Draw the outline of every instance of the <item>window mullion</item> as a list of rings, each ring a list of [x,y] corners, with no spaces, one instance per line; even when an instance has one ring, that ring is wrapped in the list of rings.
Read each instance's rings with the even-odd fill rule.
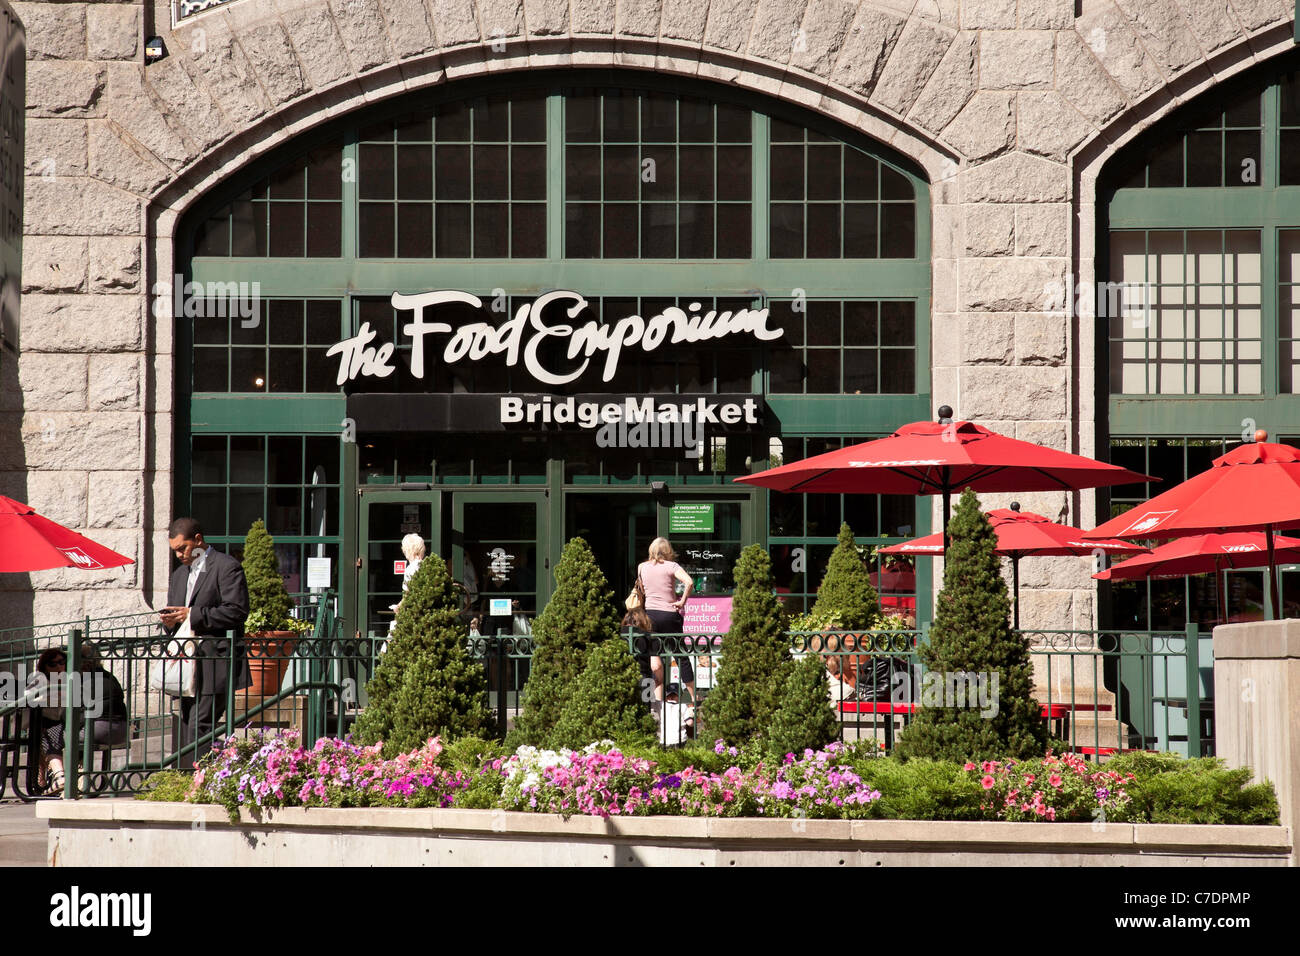
[[[545,156],[547,173],[546,210],[545,218],[547,234],[546,256],[549,261],[558,261],[564,257],[564,231],[565,217],[564,172],[567,160],[565,146],[563,103],[563,94],[557,91],[547,96],[546,117],[546,147]]]
[[[357,143],[359,136],[359,128],[351,127],[345,132],[342,153],[341,188],[341,258],[345,264],[353,261],[357,258],[358,241],[357,232],[359,225],[358,190],[359,149]]]
[[[1260,278],[1260,309],[1261,363],[1261,390],[1264,395],[1277,395],[1280,389],[1279,348],[1279,313],[1280,291],[1278,285],[1278,263],[1280,252],[1280,236],[1278,227],[1270,224],[1262,226],[1260,240],[1261,253]]]
[[[751,192],[752,214],[752,254],[754,260],[769,260],[769,163],[770,119],[767,115],[754,112],[752,116],[752,173]]]

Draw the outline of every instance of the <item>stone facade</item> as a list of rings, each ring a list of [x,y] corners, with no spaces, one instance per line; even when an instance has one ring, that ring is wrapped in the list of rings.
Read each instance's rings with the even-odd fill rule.
[[[548,67],[595,66],[650,70],[723,82],[802,105],[887,143],[919,164],[932,184],[933,396],[963,417],[1079,454],[1094,454],[1092,322],[1049,310],[1044,285],[1093,279],[1096,176],[1113,152],[1177,105],[1236,72],[1292,47],[1292,4],[1279,0],[1085,0],[1077,17],[1075,0],[516,0],[234,0],[189,16],[174,30],[170,3],[14,3],[27,28],[29,55],[22,361],[0,365],[0,489],[140,560],[125,571],[8,575],[0,593],[0,619],[9,624],[68,619],[86,612],[135,611],[163,594],[168,563],[165,534],[171,503],[172,373],[170,303],[152,301],[148,290],[174,272],[173,232],[179,216],[204,192],[265,151],[331,116],[404,92],[477,75]],[[1093,586],[1081,561],[1029,576],[1026,625],[1089,627],[1093,624]],[[1022,495],[1026,509],[1088,522],[1092,495]],[[161,34],[170,56],[146,69],[139,61],[144,35]]]

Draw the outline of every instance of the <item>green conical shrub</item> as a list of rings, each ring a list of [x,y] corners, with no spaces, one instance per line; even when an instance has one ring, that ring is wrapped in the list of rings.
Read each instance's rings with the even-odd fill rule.
[[[513,745],[529,744],[542,747],[548,742],[567,701],[586,666],[588,647],[618,637],[620,620],[608,582],[584,539],[576,536],[567,543],[554,571],[556,587],[546,606],[534,621],[532,670],[523,690],[522,712],[507,742]]]
[[[273,539],[267,530],[264,521],[258,518],[246,535],[242,565],[249,593],[250,611],[244,629],[249,632],[283,630],[287,628],[290,617],[291,602],[282,578]]]
[[[842,523],[838,536],[838,541],[829,558],[825,574],[816,595],[812,610],[813,616],[837,612],[842,630],[864,630],[873,627],[881,616],[878,594],[870,579],[870,571],[858,552],[852,530],[847,523]]]
[[[789,752],[800,756],[806,748],[818,750],[838,738],[840,722],[830,703],[827,671],[820,657],[810,654],[800,659],[781,688],[778,697],[778,706],[769,725],[765,738],[768,751],[779,759]]]
[[[783,629],[783,613],[774,592],[770,557],[761,545],[750,545],[743,550],[736,565],[730,630],[723,641],[717,684],[701,706],[704,726],[709,739],[722,738],[732,745],[741,745],[766,731],[776,709],[778,694],[793,666],[787,639]]]
[[[587,652],[587,664],[572,693],[563,705],[561,715],[549,740],[549,747],[579,749],[592,742],[608,739],[626,746],[648,746],[656,734],[655,720],[642,693],[640,668],[621,638],[594,644]]]
[[[1049,739],[1039,704],[1031,696],[1032,666],[1026,641],[1012,632],[1009,622],[1010,602],[996,552],[996,535],[969,488],[962,495],[949,526],[950,543],[946,555],[944,580],[928,642],[919,653],[926,670],[919,695],[921,707],[898,743],[899,756],[947,760],[1024,759],[1043,755]],[[984,678],[988,706],[972,701],[960,691],[970,683],[960,675],[973,673]],[[996,696],[991,680],[997,674]]]
[[[458,614],[459,598],[445,563],[437,554],[425,557],[410,581],[397,616],[394,634],[368,686],[369,703],[354,727],[354,738],[364,744],[384,741],[384,755],[389,757],[418,747],[437,734],[448,740],[472,735],[493,737],[497,730],[493,712],[487,707],[487,682],[482,664],[470,656],[466,645],[467,631]]]

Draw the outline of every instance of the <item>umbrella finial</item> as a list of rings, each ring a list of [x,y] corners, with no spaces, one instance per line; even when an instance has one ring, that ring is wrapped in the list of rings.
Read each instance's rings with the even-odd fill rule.
[[[1018,513],[1021,509],[1021,505],[1018,501],[1014,501],[1010,503],[1010,510]]]
[[[942,405],[938,409],[939,424],[949,424],[952,422],[953,410],[950,405]]]
[[[1268,432],[1264,429],[1259,429],[1255,431],[1254,440],[1257,443],[1265,443],[1268,439]]]

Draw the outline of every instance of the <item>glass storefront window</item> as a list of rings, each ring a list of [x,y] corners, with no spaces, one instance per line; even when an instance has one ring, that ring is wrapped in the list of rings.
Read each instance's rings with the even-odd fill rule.
[[[193,318],[193,391],[217,393],[301,394],[337,391],[333,361],[326,358],[328,348],[340,339],[341,327],[341,302],[331,299],[261,299],[247,303],[253,307],[247,316],[231,308],[227,300],[206,300],[198,316]]]

